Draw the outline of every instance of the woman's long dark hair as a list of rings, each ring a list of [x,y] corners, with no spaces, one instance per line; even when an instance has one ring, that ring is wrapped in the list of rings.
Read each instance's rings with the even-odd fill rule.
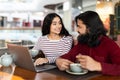
[[[61,18],[58,14],[54,13],[51,13],[47,15],[44,19],[42,27],[42,34],[43,36],[49,34],[50,34],[50,27],[54,18],[57,17],[59,17],[62,25],[62,29],[59,35],[62,36],[66,36],[71,35],[69,33],[64,26],[63,22]]]
[[[77,16],[76,15],[75,21],[77,25],[77,20],[79,20],[83,21],[83,22],[86,26],[89,31],[87,35],[88,37],[87,36],[88,41],[87,39],[87,44],[92,47],[97,46],[100,44],[100,38],[99,40],[100,36],[104,35],[105,36],[106,36],[107,30],[105,29],[103,24],[99,16],[96,12],[92,11],[87,11],[83,13]]]

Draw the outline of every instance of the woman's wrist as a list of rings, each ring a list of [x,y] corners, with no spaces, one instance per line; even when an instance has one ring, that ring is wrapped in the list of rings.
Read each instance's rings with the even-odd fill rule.
[[[45,60],[46,64],[49,63],[48,59],[46,57]]]

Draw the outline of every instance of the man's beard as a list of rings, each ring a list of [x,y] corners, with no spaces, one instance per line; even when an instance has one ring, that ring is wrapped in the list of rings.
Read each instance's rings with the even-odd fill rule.
[[[78,42],[82,44],[88,44],[89,36],[89,34],[87,33],[85,34],[79,35],[77,38]]]
[[[93,39],[89,36],[91,35],[87,33],[85,34],[80,35],[77,37],[78,43],[85,44],[87,44],[89,46],[94,47],[99,45],[100,43],[100,39]]]

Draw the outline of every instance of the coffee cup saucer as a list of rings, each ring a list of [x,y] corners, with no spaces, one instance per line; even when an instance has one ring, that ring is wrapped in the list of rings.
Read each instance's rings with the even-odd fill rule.
[[[74,72],[69,69],[65,71],[67,72],[67,73],[75,75],[83,75],[89,72],[87,71],[89,70],[84,69],[80,72]]]

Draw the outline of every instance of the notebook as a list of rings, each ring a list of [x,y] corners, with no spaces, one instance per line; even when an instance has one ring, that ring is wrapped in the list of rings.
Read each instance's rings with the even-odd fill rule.
[[[56,68],[57,67],[53,64],[47,64],[36,66],[34,66],[34,63],[32,57],[29,52],[29,49],[26,47],[20,45],[12,44],[7,44],[8,50],[8,52],[12,55],[14,63],[18,66],[32,71],[38,72],[52,69]]]

